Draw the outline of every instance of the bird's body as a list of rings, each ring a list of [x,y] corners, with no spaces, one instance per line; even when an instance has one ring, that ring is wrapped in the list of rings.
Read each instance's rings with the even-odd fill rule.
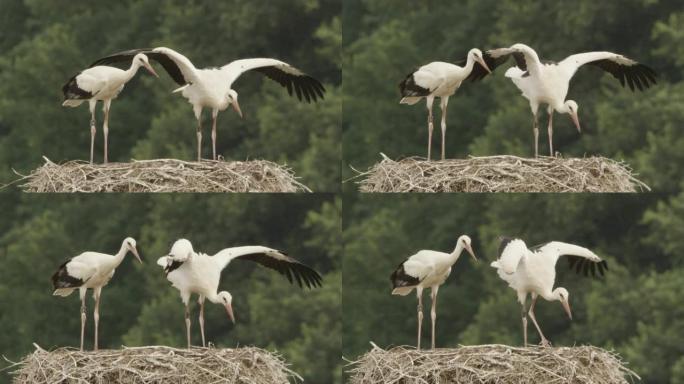
[[[597,269],[601,275],[607,267],[606,262],[601,259],[589,249],[575,245],[556,241],[549,242],[529,249],[523,241],[519,239],[502,238],[499,250],[499,259],[491,263],[492,267],[496,268],[500,278],[508,283],[509,287],[516,291],[518,300],[523,309],[522,313],[525,347],[527,343],[527,316],[530,316],[541,337],[543,345],[551,345],[544,336],[534,316],[534,306],[538,297],[541,297],[548,301],[560,301],[568,315],[572,319],[569,302],[569,292],[564,288],[554,288],[557,262],[561,256],[567,257],[572,269],[576,264],[578,273],[583,268],[586,274],[590,271],[595,275]],[[526,307],[527,295],[532,295],[532,302],[528,313]]]
[[[432,306],[431,310],[432,328],[432,348],[435,348],[436,303],[436,299],[439,288],[446,280],[450,274],[452,267],[458,259],[463,250],[468,251],[473,259],[477,260],[471,248],[471,239],[464,235],[459,237],[454,251],[450,253],[428,250],[422,250],[411,256],[399,265],[390,277],[393,287],[392,294],[406,296],[414,289],[416,289],[418,300],[418,333],[417,348],[420,350],[422,322],[422,292],[426,287],[431,289]]]
[[[102,288],[107,285],[114,275],[116,269],[120,264],[127,253],[131,251],[140,262],[141,260],[137,252],[135,240],[131,238],[125,238],[118,253],[113,255],[96,252],[87,251],[65,261],[52,276],[52,281],[54,290],[52,295],[65,297],[70,295],[74,290],[79,290],[80,298],[82,303],[81,312],[82,325],[81,330],[81,350],[83,350],[83,341],[85,322],[85,296],[88,289],[93,289],[93,295],[96,302],[94,314],[95,324],[95,335],[94,350],[98,349],[99,302]]]
[[[442,148],[441,159],[445,158],[446,113],[449,97],[453,95],[461,85],[471,74],[474,68],[479,67],[489,71],[480,49],[472,49],[468,54],[465,65],[461,66],[446,62],[437,61],[424,65],[407,75],[405,79],[400,83],[400,90],[402,97],[400,104],[407,104],[412,105],[418,103],[421,99],[426,98],[428,113],[428,129],[429,133],[428,148],[428,161],[431,157],[431,148],[433,125],[432,106],[436,97],[440,97],[440,105],[442,112],[441,128],[442,132]]]
[[[169,48],[162,47],[151,49],[139,49],[118,53],[101,59],[96,62],[104,64],[129,60],[134,55],[142,53],[159,62],[176,83],[181,86],[173,92],[180,92],[192,106],[198,124],[196,133],[198,161],[201,161],[201,144],[202,138],[201,117],[204,107],[212,110],[212,143],[213,159],[217,160],[216,149],[216,127],[218,113],[232,106],[237,113],[242,117],[242,113],[238,101],[238,94],[233,88],[233,84],[243,73],[254,70],[263,74],[286,88],[291,96],[294,92],[300,100],[315,101],[322,99],[325,91],[323,86],[319,81],[284,62],[275,59],[265,58],[257,58],[236,60],[224,66],[199,69],[185,56]]]
[[[502,64],[511,56],[516,60],[516,66],[509,68],[504,75],[514,83],[529,102],[534,118],[533,131],[535,139],[535,156],[538,156],[538,111],[541,105],[546,105],[549,116],[548,130],[550,155],[553,156],[553,124],[552,120],[554,112],[569,114],[579,133],[581,129],[578,116],[578,104],[572,100],[566,100],[571,81],[578,69],[587,64],[600,68],[616,77],[623,86],[628,85],[632,90],[636,89],[643,90],[656,83],[656,73],[648,67],[622,55],[606,51],[588,52],[571,55],[559,62],[542,62],[536,52],[529,46],[519,43],[507,48],[501,48],[487,51],[486,55],[490,58],[488,63],[493,69]]]
[[[188,348],[191,344],[189,308],[190,299],[192,294],[197,294],[200,307],[199,321],[201,330],[203,347],[206,345],[204,331],[204,302],[207,298],[210,302],[223,305],[227,312],[228,317],[234,322],[234,318],[232,306],[232,297],[228,291],[218,292],[221,275],[221,271],[229,265],[234,259],[250,260],[276,270],[288,278],[292,282],[295,277],[301,288],[302,284],[310,288],[321,285],[321,276],[314,270],[278,251],[267,247],[259,246],[246,246],[227,248],[212,256],[195,252],[188,240],[182,239],[175,242],[169,255],[158,259],[157,264],[164,268],[167,278],[178,291],[185,306],[185,316]]]
[[[96,65],[86,69],[71,78],[62,88],[64,99],[63,106],[76,107],[87,101],[91,112],[91,141],[90,162],[93,163],[94,151],[94,140],[96,132],[95,108],[98,101],[102,101],[105,115],[103,124],[104,142],[104,162],[108,163],[108,147],[109,113],[112,100],[118,97],[127,82],[133,78],[140,67],[144,67],[156,76],[156,73],[150,65],[147,56],[139,53],[133,60],[129,69],[125,70],[114,67],[102,65]]]

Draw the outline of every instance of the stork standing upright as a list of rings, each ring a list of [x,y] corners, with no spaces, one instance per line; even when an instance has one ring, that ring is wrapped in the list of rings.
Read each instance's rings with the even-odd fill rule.
[[[432,62],[418,68],[406,76],[399,86],[402,97],[400,104],[407,104],[412,105],[418,103],[422,98],[426,98],[428,113],[428,161],[431,157],[431,148],[433,128],[433,118],[432,109],[435,97],[439,97],[442,114],[441,123],[442,140],[441,151],[441,159],[445,160],[445,142],[447,106],[449,98],[473,72],[490,71],[481,51],[474,47],[468,53],[464,67],[445,62]]]
[[[199,319],[203,347],[206,346],[204,328],[204,302],[206,298],[213,303],[223,305],[230,320],[235,322],[232,304],[232,295],[227,291],[218,292],[221,273],[233,260],[249,260],[275,270],[288,278],[291,284],[295,278],[301,288],[304,284],[309,288],[320,287],[322,278],[316,271],[283,253],[276,250],[262,246],[245,246],[226,248],[212,256],[195,252],[189,240],[181,239],[174,243],[169,254],[158,259],[157,264],[163,267],[168,280],[180,291],[181,298],[185,306],[185,317],[187,344],[189,349],[191,345],[190,329],[191,325],[189,306],[190,296],[194,293],[198,295],[198,302],[200,306]]]
[[[417,311],[418,317],[417,348],[420,349],[422,333],[422,321],[423,317],[422,298],[423,289],[430,288],[432,301],[431,310],[432,329],[431,344],[432,349],[435,349],[436,303],[438,289],[446,280],[451,273],[451,269],[464,249],[473,257],[474,261],[478,261],[472,249],[470,236],[463,235],[458,238],[454,251],[449,253],[427,250],[422,250],[409,257],[399,265],[390,277],[393,287],[392,294],[406,296],[415,288],[417,293],[418,303]]]
[[[287,88],[289,95],[295,92],[299,100],[315,101],[319,98],[323,100],[325,89],[319,81],[287,63],[272,58],[256,58],[236,60],[218,68],[197,69],[187,57],[169,48],[162,47],[151,49],[138,49],[117,53],[101,59],[96,63],[105,64],[126,61],[138,54],[143,53],[160,63],[171,77],[180,87],[172,92],[180,92],[193,106],[194,113],[197,120],[197,159],[201,162],[201,145],[202,139],[201,116],[203,108],[210,108],[212,112],[212,147],[213,159],[217,160],[216,149],[216,128],[218,112],[226,109],[230,105],[242,118],[242,114],[238,101],[238,94],[233,88],[233,84],[243,73],[253,70],[259,72]]]
[[[81,319],[80,350],[83,351],[84,343],[84,334],[86,318],[86,311],[85,296],[88,288],[93,289],[93,297],[95,301],[94,318],[95,331],[94,336],[94,350],[98,350],[99,306],[102,288],[111,280],[117,268],[123,260],[126,254],[130,251],[141,264],[141,259],[136,248],[136,240],[130,237],[123,240],[119,251],[114,255],[88,251],[69,259],[62,264],[52,276],[52,281],[54,290],[53,295],[65,297],[70,295],[74,290],[79,289],[81,304]]]
[[[535,157],[538,156],[538,139],[539,135],[538,120],[538,111],[541,104],[546,104],[549,117],[548,125],[549,147],[550,155],[554,157],[553,144],[553,111],[569,114],[579,133],[581,129],[578,116],[578,104],[572,100],[566,100],[569,88],[570,82],[579,68],[586,64],[590,64],[611,74],[620,81],[623,87],[627,85],[633,92],[635,88],[643,91],[656,83],[656,72],[652,69],[631,59],[619,54],[603,51],[574,54],[557,63],[553,62],[542,62],[535,51],[527,45],[518,43],[513,45],[509,48],[502,48],[491,50],[486,52],[488,64],[493,69],[506,62],[510,55],[514,57],[517,66],[509,68],[505,74],[519,89],[524,97],[528,99],[534,117],[533,128],[535,144]]]
[[[134,56],[129,69],[125,70],[109,66],[93,64],[87,69],[72,77],[62,88],[64,99],[63,106],[76,107],[86,101],[89,102],[91,117],[90,127],[91,131],[90,162],[92,165],[94,154],[94,143],[96,132],[96,126],[95,109],[98,100],[103,102],[104,119],[103,123],[104,143],[104,163],[108,163],[108,148],[109,114],[112,100],[117,97],[123,89],[125,84],[133,78],[140,67],[145,67],[153,76],[158,76],[150,64],[147,56],[141,53]]]
[[[553,241],[533,247],[529,250],[523,240],[501,237],[499,249],[499,259],[491,263],[492,267],[496,268],[500,278],[507,282],[511,288],[517,292],[518,300],[522,306],[521,312],[525,346],[528,346],[527,335],[527,316],[530,317],[540,335],[542,346],[551,346],[550,342],[543,334],[534,314],[534,307],[539,296],[548,301],[560,301],[569,318],[572,319],[568,290],[562,287],[554,288],[556,273],[555,267],[558,260],[562,255],[568,258],[570,269],[575,268],[578,273],[583,272],[587,276],[590,272],[594,277],[597,271],[601,276],[608,269],[607,263],[587,248],[558,241]],[[527,294],[531,294],[532,300],[529,311],[526,307]]]

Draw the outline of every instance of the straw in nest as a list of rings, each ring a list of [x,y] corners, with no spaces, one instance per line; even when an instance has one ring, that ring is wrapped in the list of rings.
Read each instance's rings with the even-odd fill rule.
[[[373,349],[352,364],[350,384],[406,384],[493,383],[502,384],[543,383],[623,384],[628,384],[627,380],[640,379],[635,373],[624,366],[617,355],[593,346],[549,348],[539,347],[523,348],[500,345],[465,346],[454,349],[439,349],[426,351],[403,347],[396,347],[389,350],[383,350],[373,344]]]
[[[633,192],[650,190],[648,186],[637,179],[626,164],[602,157],[576,158],[547,157],[531,158],[523,158],[507,155],[433,161],[413,157],[395,161],[382,154],[383,160],[364,172],[357,171],[358,175],[352,179],[361,179],[358,183],[362,192],[594,192],[598,193],[619,192]]]
[[[34,344],[37,350],[12,366],[19,369],[13,372],[14,382],[19,384],[86,383],[185,383],[189,384],[212,383],[289,384],[289,379],[302,381],[302,378],[288,368],[280,356],[258,348],[246,347],[231,349],[198,348],[182,349],[160,346],[154,346],[82,352],[69,348],[62,348],[49,352]]]
[[[309,188],[297,181],[291,169],[265,160],[255,160],[242,162],[236,161],[231,162],[217,161],[188,162],[174,159],[164,159],[136,161],[125,163],[92,164],[82,161],[70,161],[63,164],[55,164],[44,156],[45,164],[16,182],[23,182],[21,188],[28,192],[207,192],[311,192]]]

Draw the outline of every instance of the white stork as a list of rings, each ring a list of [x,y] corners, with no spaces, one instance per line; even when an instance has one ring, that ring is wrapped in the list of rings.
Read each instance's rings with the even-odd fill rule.
[[[143,54],[137,54],[133,59],[129,69],[125,70],[109,66],[101,65],[94,63],[87,69],[72,77],[62,88],[64,99],[62,106],[77,107],[85,101],[89,102],[91,117],[90,127],[91,131],[90,163],[93,163],[96,128],[95,108],[98,100],[103,102],[104,118],[103,126],[104,140],[104,163],[108,163],[108,149],[109,113],[112,100],[117,97],[123,89],[125,84],[133,78],[140,67],[144,67],[155,76],[159,77],[150,64],[147,56]]]
[[[562,242],[553,241],[533,247],[529,250],[523,240],[502,237],[499,249],[499,259],[491,263],[492,267],[496,268],[500,278],[507,282],[511,288],[517,292],[518,300],[522,306],[522,319],[524,338],[524,345],[527,346],[527,315],[530,317],[540,335],[542,346],[550,346],[550,343],[543,334],[535,318],[534,309],[538,297],[540,296],[548,301],[560,301],[569,318],[573,320],[569,300],[569,292],[563,287],[554,288],[556,273],[555,267],[558,260],[562,255],[568,258],[570,268],[576,267],[577,273],[583,272],[587,276],[590,272],[595,277],[597,270],[602,276],[608,268],[607,263],[587,248]],[[531,294],[532,301],[528,311],[526,307],[527,294]]]
[[[442,114],[441,123],[442,138],[441,159],[445,160],[445,142],[447,106],[449,98],[471,74],[482,77],[479,72],[490,71],[481,51],[474,47],[468,53],[465,65],[461,66],[445,62],[432,62],[418,68],[406,76],[399,86],[402,97],[400,104],[407,104],[412,105],[417,103],[423,98],[427,100],[428,118],[428,161],[431,157],[431,148],[433,128],[433,119],[432,108],[435,97],[439,97]]]
[[[85,296],[88,288],[93,289],[93,297],[95,301],[94,318],[95,331],[94,336],[94,350],[98,350],[99,303],[102,289],[112,278],[116,269],[123,260],[126,254],[130,252],[142,263],[141,259],[136,248],[136,240],[128,236],[122,243],[120,250],[114,255],[87,251],[64,262],[52,276],[52,281],[54,289],[53,295],[65,297],[69,295],[78,288],[81,301],[81,331],[80,350],[83,351],[84,341],[84,333],[86,318],[86,311]]]
[[[549,147],[550,155],[554,157],[552,134],[553,136],[553,111],[569,114],[578,131],[581,132],[578,114],[578,105],[574,100],[566,100],[571,80],[579,68],[586,64],[590,64],[609,73],[619,80],[622,86],[628,85],[633,92],[635,88],[643,91],[656,83],[656,72],[648,67],[622,55],[610,52],[586,52],[572,55],[557,63],[553,62],[541,62],[535,50],[524,44],[515,44],[509,48],[501,48],[487,51],[489,65],[493,69],[507,61],[508,57],[513,56],[517,65],[508,69],[505,76],[511,79],[529,101],[534,118],[533,129],[535,144],[535,156],[538,156],[538,139],[539,135],[538,120],[538,109],[541,104],[546,104],[549,117],[548,125]]]
[[[432,302],[431,309],[432,331],[431,347],[435,349],[436,300],[439,287],[444,283],[450,274],[452,267],[458,259],[463,250],[467,251],[475,261],[478,261],[472,249],[470,236],[463,235],[458,238],[454,251],[449,253],[427,250],[422,250],[409,257],[399,265],[390,277],[393,287],[392,295],[406,296],[415,288],[417,293],[418,303],[417,311],[418,315],[418,325],[417,348],[421,346],[423,310],[422,305],[422,293],[424,288],[430,288]]]
[[[259,72],[287,88],[290,95],[295,92],[299,100],[315,101],[319,98],[323,99],[325,89],[319,81],[287,63],[272,58],[256,58],[236,60],[219,68],[214,68],[197,69],[188,58],[169,48],[160,47],[152,49],[137,49],[119,53],[100,59],[96,63],[103,64],[130,60],[134,55],[142,53],[159,62],[175,82],[181,87],[172,92],[180,92],[193,106],[194,113],[197,120],[197,147],[198,161],[201,161],[201,143],[202,139],[201,124],[201,116],[203,108],[212,108],[212,141],[213,159],[216,160],[216,128],[218,112],[226,109],[230,105],[242,118],[242,114],[238,101],[238,94],[233,88],[233,83],[244,73],[251,70]]]
[[[285,276],[292,283],[294,277],[301,288],[305,284],[309,288],[320,286],[322,278],[316,271],[283,253],[273,249],[262,246],[243,246],[224,249],[212,256],[195,252],[189,240],[181,239],[174,243],[169,254],[158,259],[157,264],[163,267],[168,280],[180,291],[181,298],[185,306],[185,316],[187,343],[189,349],[191,345],[190,332],[191,320],[190,322],[189,302],[191,294],[197,294],[200,307],[199,320],[202,338],[202,345],[206,347],[204,329],[204,302],[206,298],[213,303],[223,305],[230,320],[235,322],[232,306],[232,295],[226,291],[218,292],[221,273],[233,260],[249,260],[275,270]]]

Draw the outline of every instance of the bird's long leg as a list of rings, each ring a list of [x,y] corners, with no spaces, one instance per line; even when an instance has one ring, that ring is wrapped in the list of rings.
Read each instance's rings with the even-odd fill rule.
[[[532,300],[529,311],[528,313],[539,334],[541,338],[541,345],[544,346],[548,346],[552,345],[550,343],[543,334],[536,320],[535,314],[534,313],[534,309],[538,296],[535,294],[532,295]]]
[[[437,294],[439,287],[440,286],[433,286],[431,290],[432,301],[431,310],[432,330],[431,347],[434,351],[435,347],[435,342],[436,320],[437,316],[436,312]]]
[[[416,290],[418,299],[417,314],[418,319],[417,344],[417,349],[420,350],[421,343],[422,329],[423,312],[422,299],[422,294],[423,288],[419,287]]]
[[[549,117],[547,130],[548,132],[549,147],[550,151],[550,156],[552,157],[554,156],[553,143],[553,116],[554,110],[550,107],[549,106],[548,113]]]
[[[94,146],[96,131],[96,124],[95,109],[97,101],[92,99],[89,104],[91,114],[90,127],[91,136],[90,155],[90,162],[92,165],[94,158]]]
[[[440,106],[441,106],[442,115],[441,124],[442,138],[441,155],[441,159],[444,160],[445,158],[445,146],[446,122],[447,110],[448,100],[448,96],[441,98]]]
[[[188,348],[191,348],[191,339],[190,335],[191,323],[189,305],[189,303],[185,303],[185,318],[186,330],[187,344]]]
[[[216,150],[216,146],[217,132],[216,134],[217,121],[218,109],[214,109],[212,113],[212,119],[213,117],[212,126],[212,131],[211,136],[212,140],[213,160],[217,160]]]
[[[111,105],[111,100],[106,100],[103,102],[104,106],[104,121],[103,125],[104,143],[104,164],[108,163],[108,136],[109,128],[108,124],[109,118],[109,113]]]
[[[84,347],[84,335],[86,319],[86,305],[85,300],[86,290],[88,289],[82,288],[79,290],[81,302],[81,322],[80,345],[80,351],[83,351]]]
[[[428,162],[431,158],[431,148],[433,129],[434,128],[433,123],[433,108],[434,96],[429,96],[426,98],[428,113],[428,129],[429,133],[428,144]]]
[[[522,303],[522,307],[521,314],[523,331],[524,339],[524,347],[528,347],[527,328],[528,324],[527,319],[527,310],[525,304],[526,303]]]
[[[534,117],[533,128],[535,144],[534,143],[535,153],[535,158],[538,157],[538,141],[539,135],[538,120],[538,116],[536,111],[535,110]]]
[[[94,340],[94,350],[97,351],[98,349],[98,340],[99,312],[99,307],[101,292],[101,287],[99,288],[95,288],[94,291],[93,295],[95,300],[94,315],[94,323],[95,327]]]
[[[196,133],[197,139],[197,161],[201,163],[201,151],[202,135],[201,128],[202,130],[201,123],[201,119],[202,107],[195,106],[194,109],[195,116],[197,120],[197,129]]]
[[[203,347],[206,347],[205,337],[204,326],[204,305],[205,297],[200,295],[198,299],[198,302],[200,306],[199,321],[201,332],[202,339],[202,343]]]

